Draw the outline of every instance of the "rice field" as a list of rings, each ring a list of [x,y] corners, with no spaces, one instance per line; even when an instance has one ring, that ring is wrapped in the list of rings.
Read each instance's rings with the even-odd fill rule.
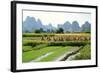
[[[90,51],[91,47],[90,46],[91,44],[90,39],[91,41],[90,34],[91,33],[65,33],[61,34],[49,33],[51,34],[45,33],[39,33],[41,34],[35,33],[23,33],[22,38],[23,36],[22,51],[22,62],[26,62],[24,63],[31,62],[41,62],[56,61],[60,61],[69,54],[78,50],[80,50],[79,52],[80,54],[74,57],[75,58],[71,60],[75,60],[90,59],[91,57],[91,49]],[[67,60],[68,59],[64,60],[67,61]],[[82,47],[84,48],[81,48]]]

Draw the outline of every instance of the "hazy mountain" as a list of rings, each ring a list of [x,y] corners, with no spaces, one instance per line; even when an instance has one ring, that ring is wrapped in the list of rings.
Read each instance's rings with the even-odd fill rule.
[[[74,21],[72,24],[68,21],[67,21],[62,25],[58,25],[58,28],[63,28],[64,30],[64,32],[80,32],[80,27],[77,21]]]
[[[46,28],[46,32],[47,30],[51,31],[56,29],[57,28],[53,27],[51,23],[45,26]]]
[[[27,32],[25,31],[30,32],[32,31],[32,30],[37,28],[37,23],[34,17],[29,17],[29,15],[23,23],[23,29],[22,27],[23,32]]]
[[[72,31],[71,24],[71,23],[67,21],[67,23],[66,21],[63,25],[64,32],[71,32]]]
[[[59,28],[63,28],[63,24],[58,24],[57,27]]]
[[[91,24],[87,21],[82,25],[81,30],[83,32],[90,32],[91,30]]]
[[[40,19],[38,19],[36,25],[37,23],[37,30],[39,28],[43,28],[43,27],[42,23]]]
[[[71,32],[72,31],[71,27],[71,23],[67,21],[63,24],[58,24],[58,28],[63,28],[64,32]]]
[[[72,32],[80,32],[80,27],[78,22],[77,21],[73,21],[72,24],[71,29],[72,27]]]
[[[63,32],[89,32],[91,29],[91,24],[87,21],[80,27],[78,22],[77,21],[73,21],[72,24],[68,21],[67,21],[63,24],[59,24],[58,23],[57,28],[52,25],[54,24],[49,23],[51,24],[45,25],[44,25],[40,19],[37,19],[37,21],[34,17],[30,17],[28,15],[26,19],[23,23],[23,29],[22,27],[23,32],[32,32],[36,30],[37,29],[38,29],[42,28],[44,32],[45,31],[48,32],[55,31],[59,28],[61,28],[65,31]]]
[[[47,31],[49,29],[50,30],[54,30],[56,28],[51,25],[53,24],[43,25],[43,24],[39,18],[37,21],[36,21],[34,17],[29,17],[29,15],[23,23],[23,29],[22,27],[24,33],[25,32],[32,32],[36,30],[36,29],[40,29],[41,28],[45,31]]]

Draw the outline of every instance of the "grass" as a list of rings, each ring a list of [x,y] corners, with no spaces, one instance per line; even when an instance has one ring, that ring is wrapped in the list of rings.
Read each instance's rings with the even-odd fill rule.
[[[62,36],[67,35],[72,35],[72,36],[76,35],[81,36],[79,35],[84,36],[89,36],[91,34],[87,33],[65,33],[61,34],[49,33],[23,33],[23,37],[37,37],[46,36],[44,37],[49,36],[57,36],[55,35],[60,36],[58,35]]]
[[[61,46],[62,47],[55,46],[51,46],[53,47],[46,47],[39,50],[34,50],[27,52],[23,52],[22,56],[24,57],[22,57],[23,59],[22,58],[23,62],[28,62],[37,58],[38,57],[39,57],[47,53],[58,49],[59,48],[63,47]]]
[[[54,61],[55,60],[64,54],[70,51],[71,50],[72,50],[76,47],[69,46],[63,47],[65,46],[58,46],[60,47],[56,46],[51,46],[53,47],[50,46],[43,48],[39,50],[34,50],[26,52],[23,53],[23,62],[27,62],[37,59],[37,58],[42,56],[50,52],[52,52],[54,53],[36,62],[41,62]]]
[[[89,51],[91,51],[90,47],[91,49],[90,44],[91,44],[90,39],[88,40],[75,40],[72,38],[72,40],[64,40],[66,38],[68,39],[72,37],[77,38],[76,37],[80,38],[84,37],[82,38],[90,37],[90,34],[86,33],[71,33],[63,34],[59,34],[49,33],[51,34],[45,33],[41,33],[37,34],[33,33],[23,33],[23,37],[22,35],[23,39],[22,46],[23,47],[22,52],[23,50],[22,55],[22,62],[29,62],[38,58],[39,57],[40,57],[50,52],[54,52],[53,53],[42,59],[37,62],[52,61],[53,61],[58,58],[65,53],[66,53],[72,49],[73,51],[73,48],[83,46],[85,47],[81,50],[80,49],[80,54],[76,56],[75,55],[75,60],[90,59],[91,57],[91,52]],[[42,38],[43,36],[45,40],[40,39]],[[56,41],[54,39],[55,37]],[[50,38],[52,40],[49,40]],[[59,40],[60,39],[61,39],[63,40]],[[48,37],[49,39],[47,39]],[[53,41],[52,39],[53,37]],[[89,45],[86,45],[87,44]]]
[[[79,55],[78,55],[73,59],[77,60],[80,60],[91,59],[91,48],[89,44],[85,46],[81,49],[83,50],[80,50]]]
[[[23,46],[33,46],[33,47],[37,45],[44,44],[48,43],[48,41],[44,41],[36,40],[23,40]]]
[[[49,33],[38,33],[40,34],[36,33],[23,33],[23,37],[40,37],[45,36],[43,37],[50,36],[54,36],[56,34],[52,33],[48,34]]]
[[[38,50],[47,46],[46,44],[41,44],[39,45],[34,46],[36,47],[28,46],[23,46],[23,52],[26,52],[34,50]]]
[[[40,41],[36,40],[38,41],[34,40],[23,40],[23,45],[26,46],[33,46],[34,48],[34,46],[42,44],[46,44],[50,46],[68,46],[66,45],[73,46],[79,46],[83,45],[84,46],[86,44],[90,44],[90,41]]]
[[[69,46],[65,46],[67,47],[62,47],[57,50],[54,51],[53,54],[50,55],[45,58],[41,59],[40,62],[41,62],[54,61],[55,60],[64,54],[70,51],[73,47]]]
[[[32,46],[23,46],[22,51],[24,52],[31,51],[33,49]]]

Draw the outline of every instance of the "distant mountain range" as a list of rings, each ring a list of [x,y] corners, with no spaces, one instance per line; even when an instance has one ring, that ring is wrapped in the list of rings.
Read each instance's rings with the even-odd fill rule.
[[[27,16],[26,20],[23,22],[23,27],[22,28],[23,32],[32,32],[36,30],[41,28],[45,31],[46,31],[50,30],[48,31],[54,30],[54,31],[59,28],[63,28],[64,32],[86,32],[86,31],[90,32],[91,28],[91,24],[87,21],[80,27],[78,22],[77,21],[73,21],[72,24],[68,21],[67,21],[63,24],[58,24],[57,27],[51,26],[54,24],[43,25],[42,21],[39,19],[37,20],[33,17]]]

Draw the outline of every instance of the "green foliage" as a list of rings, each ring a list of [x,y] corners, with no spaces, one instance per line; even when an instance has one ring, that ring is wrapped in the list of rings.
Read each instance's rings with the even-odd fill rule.
[[[40,34],[36,33],[23,33],[23,37],[40,37],[45,36],[43,37],[50,36],[54,36],[56,34],[50,33],[52,34],[44,33],[38,33]]]
[[[91,44],[90,43],[89,41],[68,41],[66,42],[62,41],[60,42],[49,42],[48,45],[51,46],[83,46],[87,44]]]
[[[25,41],[23,41],[23,46],[30,46],[34,47],[41,44],[46,44],[46,42],[42,41],[37,41],[29,40],[31,41],[27,40]]]
[[[44,28],[41,28],[34,31],[36,33],[41,33],[46,32],[42,29]]]
[[[69,45],[70,46],[83,46],[87,44],[90,44],[90,41],[57,41],[53,42],[41,41],[35,41],[32,40],[28,41],[23,41],[23,45],[26,46],[30,46],[34,47],[41,44],[45,44],[49,46],[65,46]]]
[[[31,46],[25,46],[21,47],[23,48],[23,52],[26,52],[34,50],[38,50],[43,48],[47,46],[46,44],[39,44],[41,45],[37,45],[33,47]]]
[[[87,54],[90,54],[91,56],[90,51],[88,48],[91,48],[89,47],[91,43],[89,38],[89,40],[83,40],[85,39],[81,40],[77,39],[78,40],[73,39],[73,37],[75,38],[79,37],[77,38],[85,38],[90,37],[90,34],[88,33],[72,33],[64,34],[58,33],[60,34],[48,33],[50,34],[46,33],[23,33],[22,37],[23,37],[22,45],[23,47],[22,52],[23,50],[22,55],[23,56],[22,59],[23,57],[22,61],[25,62],[29,62],[38,58],[39,57],[40,57],[50,52],[54,52],[54,53],[40,60],[40,62],[43,61],[52,61],[57,58],[64,54],[64,53],[68,51],[68,49],[70,49],[75,47],[86,46],[84,45],[89,44],[89,46],[87,48],[87,49],[83,49],[87,47],[85,47],[81,50],[80,51],[80,55],[76,56],[76,59],[80,60],[83,59],[88,59],[91,57]],[[66,40],[66,38],[70,39],[72,40]],[[42,29],[41,30],[42,32]]]
[[[39,45],[38,45],[34,47],[33,46],[33,50],[39,50],[45,47],[47,47],[47,44],[41,44]]]
[[[64,32],[63,28],[60,28],[56,30],[56,33],[64,33]]]
[[[22,49],[23,52],[31,51],[32,50],[32,46],[23,46]]]
[[[38,30],[33,31],[36,33],[41,33],[41,31],[37,29]]]
[[[53,51],[53,54],[50,55],[40,60],[40,62],[44,62],[47,61],[45,62],[50,61],[56,60],[59,56],[61,56],[66,53],[70,51],[73,47],[69,46],[65,46],[67,47],[61,47]],[[74,46],[74,48],[75,48],[75,47]]]
[[[34,60],[39,57],[47,53],[58,49],[59,48],[61,48],[57,46],[53,46],[51,47],[46,47],[39,50],[34,50],[26,52],[23,52],[22,57],[23,55],[22,60],[24,62],[28,62]]]
[[[90,29],[86,29],[82,31],[85,33],[91,33],[91,30]]]
[[[75,58],[75,60],[80,60],[91,59],[91,48],[89,44],[85,46],[80,50],[79,55],[78,54]]]

